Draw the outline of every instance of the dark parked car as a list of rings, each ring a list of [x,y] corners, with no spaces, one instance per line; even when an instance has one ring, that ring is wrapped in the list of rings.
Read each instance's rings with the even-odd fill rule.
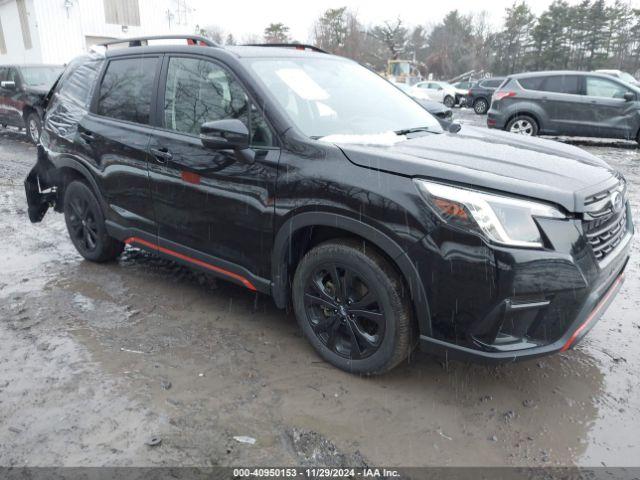
[[[539,134],[634,139],[640,140],[640,89],[607,75],[587,72],[542,72],[522,74],[510,76],[495,94],[487,122],[488,126],[526,135],[535,135]]]
[[[493,94],[496,90],[503,82],[505,78],[503,77],[495,77],[487,79],[481,80],[469,89],[469,93],[466,100],[466,105],[471,108],[473,108],[476,114],[483,115],[487,113],[491,105],[491,99]]]
[[[64,215],[71,240],[82,257],[95,262],[114,260],[128,244],[219,276],[255,292],[271,295],[280,309],[292,304],[303,334],[325,360],[346,371],[364,374],[383,373],[406,359],[416,344],[428,351],[479,360],[508,362],[570,349],[588,332],[614,297],[624,277],[633,230],[624,178],[603,161],[577,147],[464,125],[457,133],[443,130],[433,116],[391,84],[355,62],[302,47],[280,48],[253,46],[220,47],[200,37],[188,37],[193,46],[162,45],[122,48],[76,59],[65,72],[48,107],[36,165],[25,181],[29,218],[38,223],[50,206]]]
[[[43,103],[47,94],[63,70],[62,66],[44,65],[28,65],[22,66],[12,65],[0,66],[0,125],[6,129],[7,125],[26,129],[28,137],[33,143],[37,143],[40,135],[43,111]]]

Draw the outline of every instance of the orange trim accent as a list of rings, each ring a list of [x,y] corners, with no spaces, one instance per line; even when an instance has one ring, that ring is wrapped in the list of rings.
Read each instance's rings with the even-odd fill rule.
[[[151,249],[180,259],[194,264],[234,279],[240,282],[247,288],[253,291],[257,291],[256,287],[247,279],[237,274],[188,256],[136,237],[127,238],[124,243],[129,244],[135,243]]]
[[[188,183],[199,185],[201,181],[201,176],[195,173],[186,171],[181,171],[181,176],[182,180]]]
[[[586,320],[580,325],[569,339],[565,344],[560,351],[563,352],[569,349],[575,341],[579,335],[593,320],[610,298],[614,291],[617,286],[621,283],[624,278],[624,273],[622,273],[611,286],[606,294],[594,309]]]

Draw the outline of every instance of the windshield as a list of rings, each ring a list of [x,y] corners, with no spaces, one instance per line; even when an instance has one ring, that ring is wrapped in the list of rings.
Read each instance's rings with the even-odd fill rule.
[[[312,138],[320,138],[331,135],[373,135],[411,129],[422,128],[437,132],[442,131],[438,121],[412,99],[376,74],[352,61],[332,57],[322,58],[291,58],[247,59],[246,61],[264,86],[288,115],[293,123],[306,135]]]
[[[33,87],[43,87],[50,88],[54,84],[58,77],[62,73],[63,67],[22,67],[21,70],[23,78],[26,84]]]

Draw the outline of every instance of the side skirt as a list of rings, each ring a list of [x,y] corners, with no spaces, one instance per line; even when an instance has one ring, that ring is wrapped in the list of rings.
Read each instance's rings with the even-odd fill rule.
[[[271,282],[267,279],[255,275],[242,267],[232,263],[167,240],[162,239],[141,230],[122,227],[111,221],[107,221],[106,225],[109,235],[129,245],[135,246],[157,254],[162,257],[172,260],[184,265],[232,282],[245,287],[250,290],[271,295]]]

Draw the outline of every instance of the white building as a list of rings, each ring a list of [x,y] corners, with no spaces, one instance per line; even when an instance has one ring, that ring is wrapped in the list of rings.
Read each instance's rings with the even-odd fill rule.
[[[188,4],[188,0],[0,0],[0,64],[19,64],[30,63],[63,64],[89,49],[91,45],[112,39],[150,35],[195,33],[195,14]]]

